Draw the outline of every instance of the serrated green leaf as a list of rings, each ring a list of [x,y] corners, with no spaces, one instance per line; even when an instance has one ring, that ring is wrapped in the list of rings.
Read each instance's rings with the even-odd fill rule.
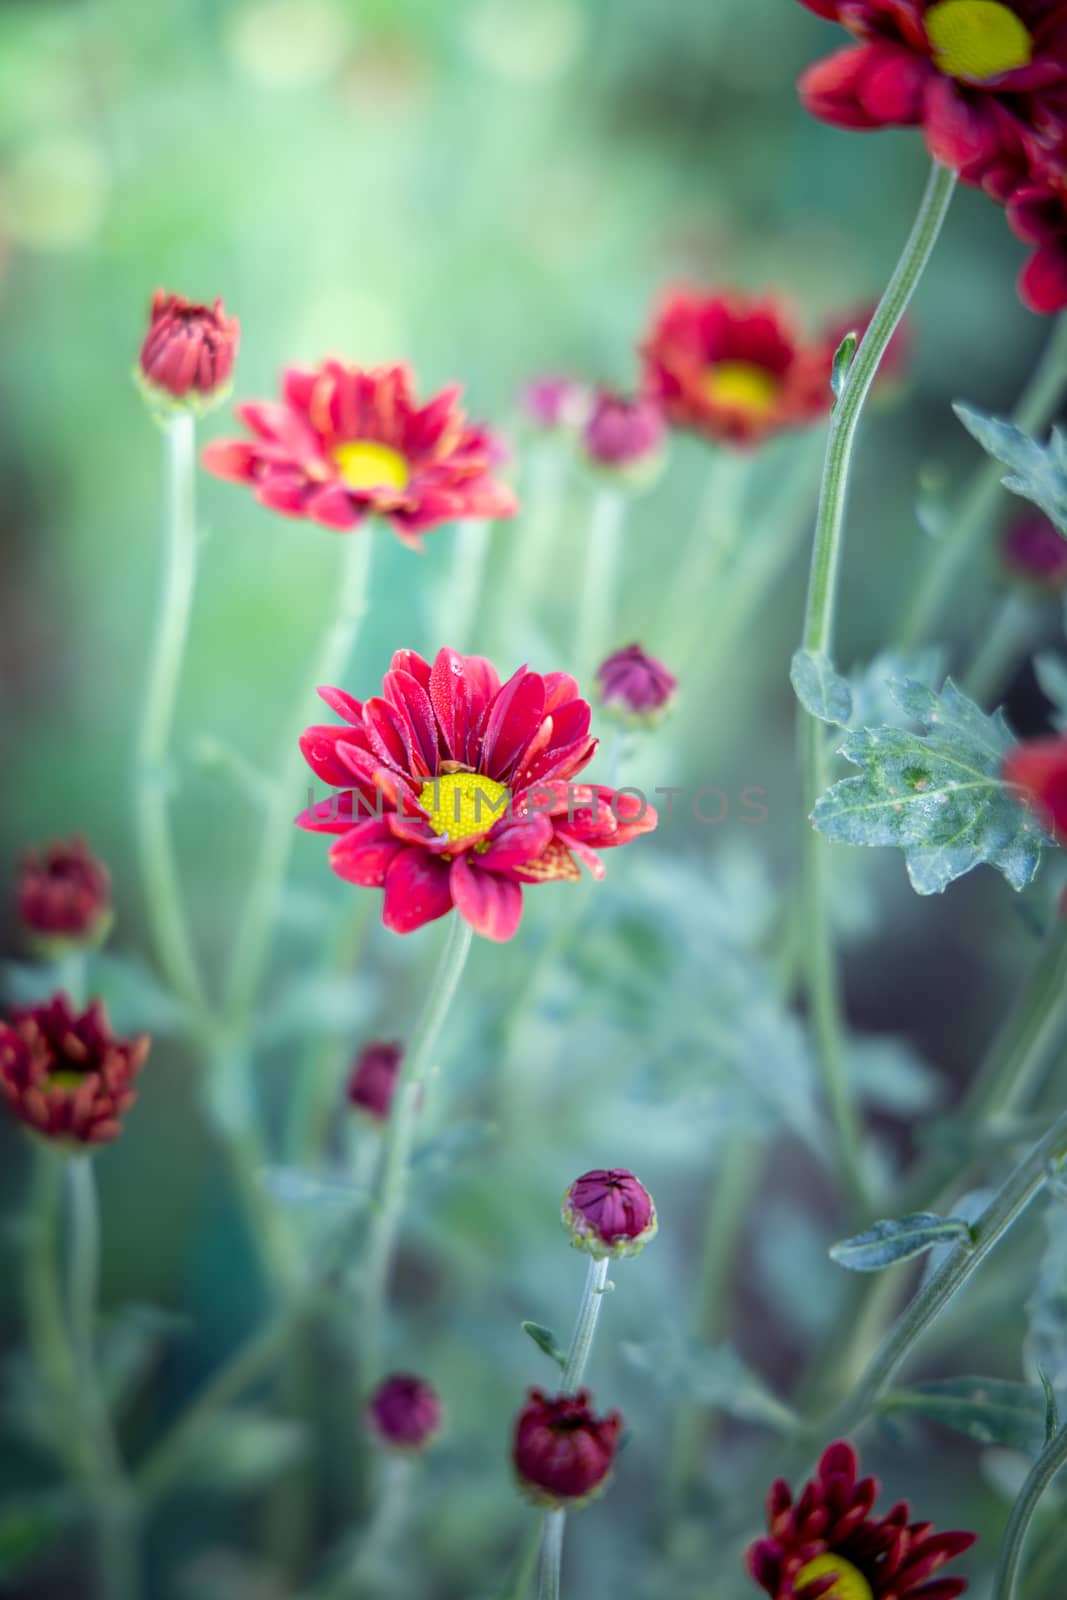
[[[954,407],[957,416],[986,452],[1012,470],[1002,481],[1005,488],[1037,505],[1067,537],[1067,434],[1056,428],[1052,429],[1049,445],[1043,446],[1014,424],[958,402]]]
[[[983,1444],[998,1444],[1035,1456],[1045,1443],[1046,1401],[1042,1390],[1020,1382],[979,1377],[960,1377],[919,1383],[903,1391],[891,1391],[882,1401],[882,1409],[889,1412],[912,1412],[949,1427]]]
[[[566,1366],[567,1354],[559,1345],[552,1331],[545,1326],[529,1321],[524,1321],[521,1325],[523,1330],[539,1349],[559,1366],[561,1370]]]
[[[835,841],[865,846],[895,846],[903,849],[912,886],[921,894],[941,893],[951,882],[982,863],[996,867],[1017,891],[1033,880],[1048,835],[1001,776],[1001,763],[1014,741],[1001,712],[988,716],[948,679],[941,694],[910,679],[889,686],[899,707],[925,731],[886,726],[849,732],[840,752],[863,771],[836,784],[819,799],[811,817],[816,828]]]
[[[906,651],[884,651],[873,657],[868,663],[853,670],[849,675],[852,703],[851,728],[858,729],[879,726],[907,726],[909,719],[893,697],[891,685],[904,680],[910,680],[932,688],[944,679],[945,652],[939,645]]]
[[[792,659],[790,679],[798,700],[809,714],[824,722],[846,727],[852,717],[852,696],[848,682],[836,671],[830,658],[824,653],[800,649],[796,651]]]
[[[897,1262],[910,1259],[937,1245],[970,1238],[970,1225],[961,1218],[944,1218],[935,1213],[923,1212],[908,1215],[898,1219],[882,1219],[863,1232],[832,1245],[829,1254],[836,1263],[853,1271],[867,1272],[878,1271]]]

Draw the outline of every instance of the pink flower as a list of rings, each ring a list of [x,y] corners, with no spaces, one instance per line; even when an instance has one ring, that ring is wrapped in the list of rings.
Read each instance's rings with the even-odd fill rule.
[[[339,532],[350,532],[372,514],[386,519],[402,542],[421,550],[421,534],[446,521],[511,517],[518,508],[512,492],[490,476],[501,447],[485,429],[469,424],[458,404],[459,388],[448,388],[421,407],[415,399],[413,375],[405,365],[365,370],[329,360],[315,371],[290,368],[284,373],[282,401],[245,403],[236,410],[254,438],[213,442],[203,452],[204,467],[222,478],[250,485],[261,503],[283,515],[309,519]]]
[[[137,375],[150,399],[203,411],[220,402],[228,391],[238,348],[240,329],[238,319],[226,317],[221,299],[210,306],[189,301],[182,296],[157,290],[152,301],[149,329],[141,350]]]
[[[597,1169],[586,1173],[573,1183],[563,1197],[562,1218],[575,1246],[598,1258],[635,1255],[657,1233],[658,1223],[653,1198],[632,1173],[625,1169]]]
[[[594,465],[619,474],[639,483],[647,483],[656,475],[663,462],[666,429],[659,407],[645,396],[628,397],[602,389],[596,395],[592,410],[583,430],[582,440],[585,454]]]
[[[408,933],[456,909],[483,938],[510,939],[520,926],[523,886],[578,878],[581,861],[599,878],[604,872],[597,852],[629,842],[656,827],[656,812],[639,797],[573,781],[597,749],[589,731],[591,711],[566,673],[536,674],[523,667],[503,685],[489,661],[442,648],[432,666],[412,651],[398,651],[384,680],[382,696],[361,704],[341,689],[321,689],[322,698],[344,721],[308,728],[300,744],[314,775],[338,790],[331,799],[312,806],[296,820],[306,830],[336,836],[329,862],[339,877],[359,886],[384,889],[383,923],[397,933]]]

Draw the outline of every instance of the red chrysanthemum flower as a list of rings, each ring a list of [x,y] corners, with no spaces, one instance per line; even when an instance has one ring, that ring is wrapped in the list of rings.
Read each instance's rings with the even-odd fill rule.
[[[98,943],[106,934],[113,918],[110,891],[110,876],[104,863],[94,856],[82,837],[70,841],[54,843],[43,849],[26,852],[21,859],[16,888],[18,917],[26,933],[39,945],[57,947]]]
[[[282,402],[245,403],[236,412],[255,437],[249,441],[215,441],[204,450],[203,465],[222,478],[251,485],[261,503],[285,515],[306,518],[345,533],[373,514],[386,518],[399,538],[414,548],[421,548],[421,533],[441,523],[461,519],[486,519],[514,516],[518,506],[512,492],[490,476],[500,448],[487,430],[469,424],[458,404],[459,388],[448,388],[422,407],[415,400],[412,373],[404,365],[366,370],[329,361],[315,371],[290,368],[284,373]]]
[[[931,156],[976,184],[1005,165],[1013,168],[1062,139],[1065,118],[1064,87],[1067,82],[1067,0],[847,0],[801,0],[818,15],[840,22],[859,41],[808,67],[798,82],[803,104],[813,115],[842,128],[868,129],[891,125],[921,125]]]
[[[229,389],[239,341],[239,319],[225,316],[221,299],[209,305],[192,302],[182,296],[157,289],[151,305],[150,324],[141,352],[136,376],[153,403],[204,411],[223,400]]]
[[[53,1140],[85,1147],[115,1140],[121,1131],[123,1118],[136,1099],[135,1082],[150,1049],[147,1036],[122,1041],[113,1035],[103,1003],[95,1000],[83,1014],[76,1013],[66,995],[60,993],[45,1005],[13,1010],[0,1020],[0,1090],[16,1117],[36,1133]]]
[[[367,1409],[368,1425],[380,1443],[392,1449],[407,1452],[416,1452],[426,1449],[440,1434],[444,1421],[444,1410],[438,1393],[428,1382],[414,1375],[403,1373],[389,1376],[382,1381],[371,1396]]]
[[[1027,741],[1013,747],[1004,759],[1002,775],[1006,782],[1017,787],[1033,811],[1061,844],[1067,845],[1067,734]]]
[[[634,1175],[626,1169],[596,1169],[581,1175],[565,1192],[562,1207],[562,1219],[576,1247],[598,1258],[636,1255],[657,1232],[658,1224],[656,1210],[651,1195]]]
[[[749,446],[784,428],[800,426],[828,413],[831,405],[830,366],[825,339],[802,344],[782,303],[772,298],[760,299],[716,292],[683,291],[670,293],[663,299],[642,349],[646,387],[673,425],[698,432],[711,440]]]
[[[353,1067],[348,1084],[347,1096],[350,1103],[378,1122],[388,1121],[403,1057],[403,1046],[396,1041],[373,1040],[362,1049]]]
[[[361,704],[340,689],[324,688],[319,693],[345,723],[306,729],[300,745],[315,775],[340,791],[301,814],[297,824],[309,830],[338,836],[329,853],[332,869],[351,884],[384,889],[383,922],[393,931],[406,934],[455,909],[484,937],[503,941],[516,933],[522,913],[522,886],[578,877],[580,860],[599,878],[604,873],[596,851],[626,843],[656,826],[656,812],[637,795],[572,781],[591,759],[598,743],[589,734],[591,712],[572,678],[560,672],[540,675],[521,668],[503,686],[489,661],[442,648],[432,666],[412,651],[398,651],[384,680],[382,696]]]
[[[1009,224],[1016,236],[1036,248],[1020,272],[1018,286],[1020,297],[1028,308],[1038,314],[1052,314],[1067,309],[1067,177],[1050,171],[1044,176],[1033,176],[1013,193],[1008,202],[1006,212]]]
[[[616,1455],[623,1420],[617,1411],[598,1418],[591,1409],[591,1395],[584,1389],[573,1395],[550,1396],[534,1388],[516,1421],[513,1443],[513,1461],[520,1485],[534,1502],[554,1507],[575,1508],[604,1488]]]
[[[858,1479],[859,1460],[849,1442],[837,1440],[824,1451],[815,1474],[795,1502],[785,1481],[774,1482],[767,1500],[768,1536],[750,1545],[745,1561],[750,1574],[774,1600],[953,1600],[967,1590],[966,1579],[934,1577],[943,1567],[974,1544],[977,1536],[963,1531],[936,1533],[929,1522],[911,1522],[908,1504],[901,1501],[880,1519],[871,1515],[879,1483],[872,1477]]]

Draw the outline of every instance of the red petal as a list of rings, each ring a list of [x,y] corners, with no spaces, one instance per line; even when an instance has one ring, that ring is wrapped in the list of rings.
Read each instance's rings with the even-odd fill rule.
[[[1067,233],[1062,239],[1041,245],[1021,270],[1018,279],[1018,291],[1023,302],[1032,312],[1045,315],[1054,314],[1067,308]]]
[[[403,848],[391,863],[386,876],[382,919],[385,926],[399,934],[409,933],[449,912],[453,908],[448,865],[418,848]]]
[[[479,935],[496,942],[503,942],[514,936],[520,924],[522,912],[522,891],[519,883],[471,866],[469,856],[461,855],[451,865],[451,891],[457,910]]]
[[[513,775],[516,761],[524,752],[540,726],[544,713],[545,688],[543,678],[523,667],[518,670],[499,692],[489,714],[482,742],[481,761],[486,775],[507,783]]]
[[[878,44],[848,45],[808,67],[798,78],[798,90],[802,104],[809,113],[836,126],[855,129],[869,129],[880,125],[863,104],[862,85],[867,73],[878,66],[884,53]]]
[[[495,827],[489,835],[489,848],[479,859],[479,866],[496,872],[523,865],[541,855],[551,841],[554,833],[553,824],[547,815],[538,814]]]
[[[258,459],[258,450],[253,444],[242,440],[221,440],[208,443],[201,452],[201,463],[206,470],[219,477],[235,482],[247,482],[253,480],[255,465]]]
[[[406,853],[393,837],[385,821],[371,820],[359,825],[338,839],[328,852],[331,869],[344,880],[363,887],[383,887],[389,869],[401,853]]]

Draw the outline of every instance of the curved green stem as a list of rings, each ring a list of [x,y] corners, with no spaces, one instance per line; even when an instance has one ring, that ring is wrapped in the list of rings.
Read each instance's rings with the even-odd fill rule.
[[[617,621],[623,529],[627,507],[626,492],[612,484],[604,484],[595,493],[587,535],[583,585],[578,615],[574,653],[575,669],[581,681],[590,678],[607,653],[612,629]]]
[[[452,1002],[460,982],[470,950],[473,929],[455,911],[450,915],[447,939],[414,1034],[406,1048],[387,1127],[377,1209],[372,1221],[364,1277],[365,1310],[363,1332],[364,1361],[371,1380],[380,1372],[385,1318],[385,1301],[400,1220],[402,1215],[419,1098]]]
[[[832,655],[848,483],[855,437],[862,410],[882,358],[930,258],[957,182],[954,172],[934,164],[914,227],[893,275],[852,362],[834,410],[828,437],[813,550],[802,644],[806,651]],[[853,1201],[862,1201],[865,1183],[861,1156],[859,1123],[847,1082],[839,987],[829,908],[829,845],[809,827],[804,850],[804,900],[806,911],[806,984],[827,1098],[837,1133],[839,1158]],[[801,739],[805,808],[809,814],[831,778],[831,753],[826,727],[801,711]]]
[[[136,742],[135,823],[144,891],[153,940],[162,972],[174,991],[197,1012],[204,1008],[204,989],[184,911],[178,870],[169,821],[167,769],[176,703],[190,620],[197,561],[194,491],[195,471],[195,423],[190,413],[173,416],[164,429],[166,477],[165,558],[144,703]]]
[[[897,636],[896,647],[904,650],[932,637],[955,594],[959,580],[978,553],[1003,494],[1004,466],[993,460],[986,460],[974,477],[948,529],[942,535]],[[1043,358],[1013,413],[1016,424],[1031,434],[1043,432],[1055,416],[1067,382],[1067,313],[1059,318]]]
[[[545,1512],[540,1558],[538,1600],[560,1600],[562,1553],[566,1521],[566,1513],[561,1508]]]
[[[1012,1510],[999,1554],[994,1581],[993,1600],[1015,1600],[1022,1554],[1027,1532],[1042,1497],[1056,1476],[1067,1463],[1067,1427],[1063,1427],[1051,1440],[1031,1468]]]
[[[1014,590],[1000,602],[975,651],[958,681],[966,694],[980,705],[995,705],[1021,661],[1032,649],[1042,623],[1042,608],[1036,600]]]

